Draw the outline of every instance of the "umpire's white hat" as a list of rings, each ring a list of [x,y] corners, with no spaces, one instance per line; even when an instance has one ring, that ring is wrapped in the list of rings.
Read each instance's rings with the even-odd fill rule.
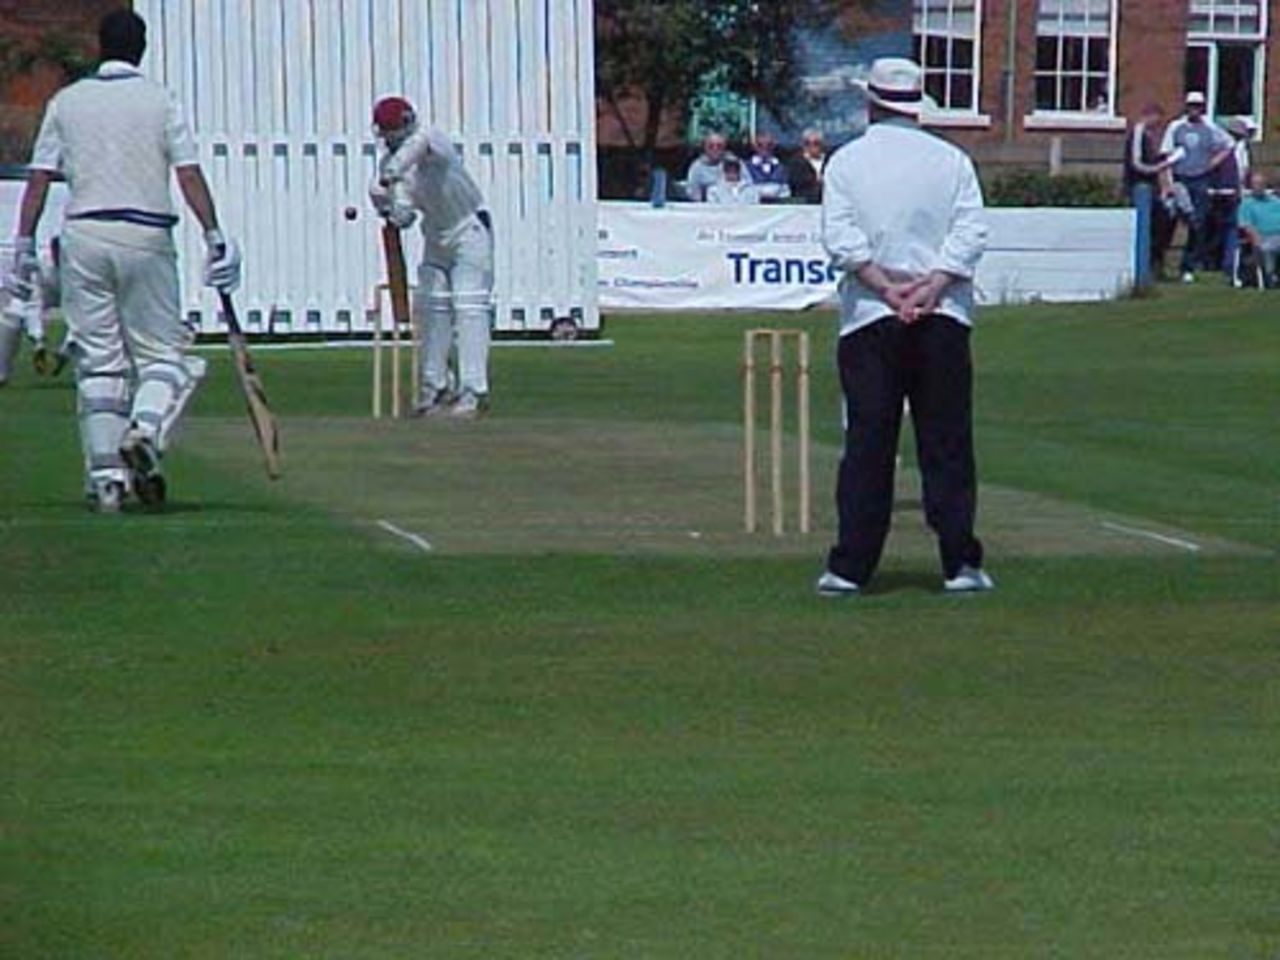
[[[923,74],[919,65],[910,59],[893,57],[877,58],[872,64],[869,75],[863,84],[871,103],[887,110],[912,116],[918,116],[935,108],[934,101],[923,92]]]

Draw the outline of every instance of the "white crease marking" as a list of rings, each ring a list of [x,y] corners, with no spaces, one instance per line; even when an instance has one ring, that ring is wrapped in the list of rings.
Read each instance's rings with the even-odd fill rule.
[[[1154,532],[1126,526],[1119,524],[1103,521],[1101,525],[1105,528],[1113,531],[1153,540],[1190,552],[1199,552],[1201,549],[1200,545],[1190,541],[1164,535]]]
[[[434,549],[426,539],[410,531],[406,530],[387,520],[383,519],[377,521],[377,526],[385,531],[414,545],[424,552],[430,552]]]

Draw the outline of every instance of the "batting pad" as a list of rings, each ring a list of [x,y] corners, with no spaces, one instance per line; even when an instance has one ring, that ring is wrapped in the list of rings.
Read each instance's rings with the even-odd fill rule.
[[[149,363],[139,368],[138,384],[131,411],[132,422],[149,438],[161,454],[167,451],[176,434],[179,423],[207,367],[205,359],[188,355],[179,361],[162,361]]]
[[[120,445],[129,423],[129,384],[126,373],[82,373],[77,380],[78,413],[86,470],[92,484],[110,481],[126,482],[127,470],[119,452]]]

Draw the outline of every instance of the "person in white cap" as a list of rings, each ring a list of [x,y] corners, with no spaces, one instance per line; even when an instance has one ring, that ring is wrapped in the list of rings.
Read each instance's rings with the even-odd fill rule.
[[[413,301],[414,322],[424,342],[419,395],[415,413],[427,416],[442,414],[465,419],[476,418],[488,409],[490,389],[488,370],[493,300],[493,247],[492,224],[479,187],[464,168],[447,134],[430,125],[419,125],[413,106],[404,97],[388,96],[375,103],[373,119],[375,129],[385,148],[369,194],[374,208],[391,223],[404,230],[420,216],[424,250]],[[457,391],[451,390],[449,361],[457,330]]]
[[[207,251],[205,281],[226,292],[239,285],[240,261],[237,246],[223,237],[191,134],[175,98],[161,86],[143,77],[138,68],[146,46],[146,24],[135,13],[122,9],[106,14],[99,24],[100,65],[95,73],[57,93],[47,106],[34,150],[19,216],[11,288],[20,298],[30,288],[39,269],[34,240],[53,174],[64,174],[70,194],[61,240],[62,306],[75,343],[79,419],[90,505],[99,512],[115,513],[130,489],[147,508],[163,506],[167,485],[159,463],[205,370],[205,361],[188,353],[195,333],[182,322],[172,229],[177,222],[170,191],[171,169],[189,207],[204,228]]]
[[[822,214],[823,243],[842,275],[838,362],[845,403],[845,445],[837,481],[838,536],[816,588],[822,596],[852,596],[866,587],[878,564],[891,521],[895,465],[904,399],[909,401],[922,477],[925,516],[938,538],[945,591],[983,591],[995,586],[983,567],[983,546],[974,534],[977,486],[972,434],[972,368],[969,342],[973,308],[973,276],[986,244],[982,194],[974,166],[965,152],[921,129],[918,117],[927,108],[920,67],[909,59],[887,58],[874,61],[866,87],[871,122],[866,134],[837,150],[826,168]]]
[[[1183,281],[1189,283],[1195,280],[1196,269],[1211,269],[1210,200],[1211,180],[1217,167],[1232,155],[1233,144],[1229,136],[1205,116],[1205,95],[1199,91],[1191,91],[1186,96],[1184,115],[1174,120],[1166,127],[1160,152],[1175,158],[1172,170],[1174,182],[1185,190],[1190,203],[1190,215],[1186,217],[1187,239],[1182,259],[1181,270]]]

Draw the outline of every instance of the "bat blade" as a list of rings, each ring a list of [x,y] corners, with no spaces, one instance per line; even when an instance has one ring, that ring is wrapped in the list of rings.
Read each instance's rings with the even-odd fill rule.
[[[397,325],[407,324],[410,320],[409,288],[406,263],[401,238],[400,230],[390,223],[384,223],[382,229],[382,238],[386,263],[393,318]]]
[[[279,433],[276,419],[270,407],[261,378],[257,372],[250,354],[231,299],[227,293],[220,292],[220,297],[228,328],[228,344],[231,351],[238,383],[245,398],[247,413],[263,455],[265,468],[269,479],[278,479],[282,474]]]

